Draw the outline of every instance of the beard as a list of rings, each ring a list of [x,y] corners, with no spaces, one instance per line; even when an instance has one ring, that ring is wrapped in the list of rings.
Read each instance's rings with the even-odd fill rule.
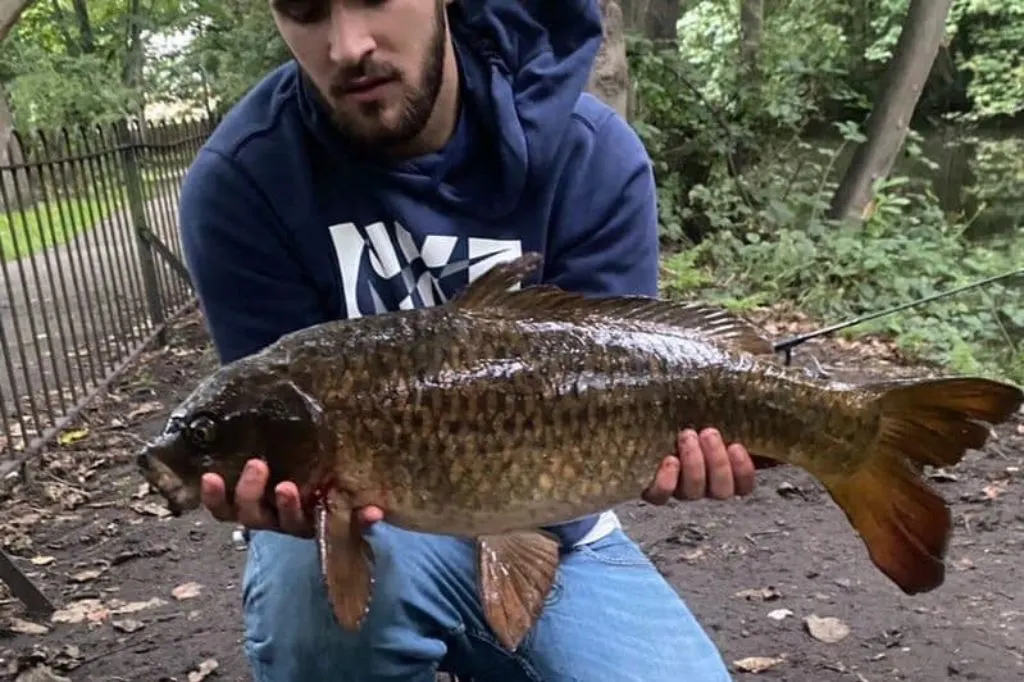
[[[331,119],[343,139],[351,146],[368,151],[382,152],[405,145],[416,137],[430,120],[442,84],[446,43],[445,0],[436,0],[436,9],[430,38],[421,63],[421,83],[408,84],[398,69],[388,64],[364,60],[355,66],[343,69],[332,78],[326,98],[322,92],[318,92],[329,110]],[[385,119],[395,105],[393,96],[384,100],[362,103],[347,103],[343,106],[335,106],[333,102],[343,102],[346,85],[357,78],[377,78],[394,79],[401,92],[393,122]]]

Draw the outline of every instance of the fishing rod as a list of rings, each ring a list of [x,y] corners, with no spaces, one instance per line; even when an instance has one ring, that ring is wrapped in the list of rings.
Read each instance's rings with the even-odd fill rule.
[[[829,335],[837,331],[852,327],[864,322],[957,294],[965,291],[992,283],[1000,280],[1024,276],[1024,267],[1018,270],[991,277],[907,303],[864,315],[810,332],[779,341],[773,344],[775,352],[781,352],[785,354],[784,364],[790,366],[792,358],[792,350],[796,347],[816,338]]]

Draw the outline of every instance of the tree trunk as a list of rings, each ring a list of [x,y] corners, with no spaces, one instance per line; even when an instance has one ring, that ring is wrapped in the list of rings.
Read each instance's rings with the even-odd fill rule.
[[[742,0],[740,15],[740,26],[742,39],[741,44],[741,61],[748,77],[754,79],[755,84],[760,79],[759,56],[761,48],[764,6],[763,0]]]
[[[622,10],[616,0],[600,0],[603,22],[603,41],[587,85],[587,90],[613,108],[625,119],[628,115],[628,104],[630,85],[630,80],[627,59]]]
[[[23,163],[24,159],[18,140],[14,135],[13,115],[2,86],[0,86],[0,214],[9,211],[13,211],[18,205],[18,198],[25,202],[31,202],[30,182],[26,170],[6,170],[5,167]]]
[[[859,146],[831,202],[829,216],[834,219],[848,219],[862,217],[870,203],[875,182],[888,175],[904,143],[914,111],[933,65],[945,31],[945,23],[953,0],[912,0],[891,62],[887,70],[885,88],[867,123],[867,141]]]
[[[762,116],[760,107],[762,100],[760,90],[762,82],[762,74],[760,66],[762,43],[764,0],[741,0],[740,11],[740,32],[741,36],[740,49],[741,79],[736,95],[741,112],[741,116],[755,126],[760,128]],[[758,150],[745,141],[740,141],[733,155],[733,173],[742,174],[757,161]]]
[[[6,38],[10,31],[20,18],[22,13],[34,0],[0,0],[0,43]]]
[[[129,0],[127,41],[128,47],[122,67],[122,81],[125,86],[133,90],[135,98],[135,107],[138,118],[140,141],[146,141],[148,137],[148,126],[146,120],[146,93],[142,87],[143,71],[145,56],[144,45],[141,37],[143,21],[141,9],[141,0]]]

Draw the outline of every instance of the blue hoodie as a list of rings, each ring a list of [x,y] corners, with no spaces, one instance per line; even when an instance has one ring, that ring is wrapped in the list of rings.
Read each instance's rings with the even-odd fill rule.
[[[223,363],[251,354],[289,332],[334,318],[353,317],[444,302],[496,263],[529,251],[543,251],[546,261],[536,277],[566,289],[596,295],[657,293],[658,238],[652,169],[644,147],[628,123],[598,99],[583,92],[603,36],[597,0],[456,0],[448,9],[462,82],[461,110],[454,136],[441,151],[387,167],[346,148],[294,61],[281,66],[259,83],[227,114],[199,152],[182,185],[180,227],[185,257],[215,346]],[[574,544],[594,527],[596,514],[552,529],[568,544]]]

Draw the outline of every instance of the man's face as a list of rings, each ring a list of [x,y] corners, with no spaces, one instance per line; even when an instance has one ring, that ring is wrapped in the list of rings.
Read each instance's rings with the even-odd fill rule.
[[[441,85],[447,36],[445,13],[446,0],[270,0],[276,24],[284,40],[299,64],[332,110],[335,123],[345,137],[355,144],[383,148],[400,145],[414,138],[429,120]]]

